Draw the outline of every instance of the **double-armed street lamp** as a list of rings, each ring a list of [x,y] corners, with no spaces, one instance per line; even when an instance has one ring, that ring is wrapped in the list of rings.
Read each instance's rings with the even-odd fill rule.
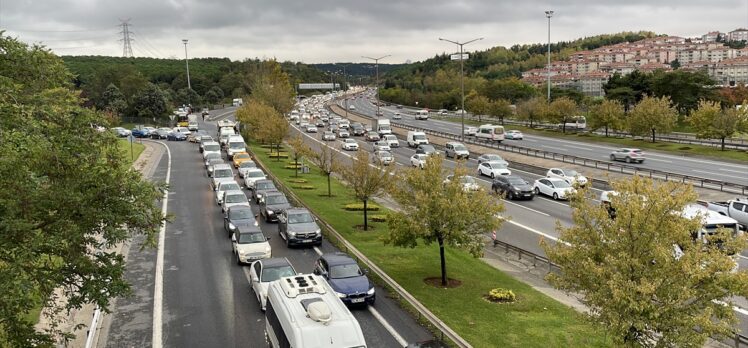
[[[468,41],[464,42],[459,42],[442,38],[439,38],[439,40],[449,42],[458,45],[460,49],[459,53],[460,69],[460,76],[461,98],[461,124],[462,130],[460,135],[462,140],[464,141],[464,137],[465,125],[464,121],[465,115],[465,107],[464,84],[463,80],[464,70],[464,55],[463,46],[483,39],[482,37]]]
[[[372,60],[375,62],[376,72],[376,99],[377,109],[376,114],[377,118],[378,118],[380,114],[380,109],[379,111],[380,106],[379,93],[379,82],[378,65],[378,61],[385,58],[392,56],[390,55],[385,55],[378,58],[374,58],[366,56],[362,56],[362,58],[364,58]]]

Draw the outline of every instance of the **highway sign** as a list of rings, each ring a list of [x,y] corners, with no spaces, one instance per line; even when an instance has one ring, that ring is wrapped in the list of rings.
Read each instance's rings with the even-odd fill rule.
[[[333,88],[333,83],[301,83],[298,85],[298,89],[327,89],[340,88],[340,84],[339,83],[335,83]]]
[[[463,53],[465,54],[462,54],[462,58],[461,59],[460,54],[454,54],[450,55],[450,59],[453,60],[467,60],[469,55],[467,53]]]

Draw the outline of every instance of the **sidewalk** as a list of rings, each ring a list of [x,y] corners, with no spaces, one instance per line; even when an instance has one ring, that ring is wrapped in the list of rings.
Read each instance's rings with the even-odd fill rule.
[[[56,347],[85,347],[88,333],[96,311],[96,307],[92,304],[88,304],[77,310],[72,310],[68,313],[66,318],[61,318],[58,327],[61,331],[74,335],[74,338],[66,344],[58,341]],[[145,141],[141,143],[146,147],[140,155],[131,166],[139,171],[144,178],[150,177],[161,155],[164,151],[160,145]],[[49,328],[54,317],[54,313],[49,313],[47,309],[43,309],[40,315],[36,328],[41,329]],[[62,297],[62,293],[59,289],[54,292],[58,297],[58,303],[65,305],[66,299]],[[98,330],[102,322],[102,312],[95,329]],[[108,251],[121,250],[124,245],[120,245]],[[90,346],[95,347],[98,335],[94,335],[94,343]],[[65,316],[65,313],[61,313],[57,316]],[[80,328],[75,330],[80,324]]]

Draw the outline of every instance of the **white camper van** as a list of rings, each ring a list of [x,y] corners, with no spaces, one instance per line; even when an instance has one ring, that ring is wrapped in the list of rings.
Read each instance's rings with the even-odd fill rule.
[[[504,127],[499,125],[484,124],[479,127],[475,135],[477,138],[500,142],[505,139],[505,134]]]
[[[429,116],[429,111],[424,109],[425,110],[420,110],[416,111],[415,116],[415,120],[428,120]]]

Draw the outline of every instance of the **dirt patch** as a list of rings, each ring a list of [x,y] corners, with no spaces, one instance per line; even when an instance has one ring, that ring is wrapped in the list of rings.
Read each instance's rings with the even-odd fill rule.
[[[446,286],[442,285],[442,282],[441,277],[429,277],[424,279],[424,282],[429,285],[438,288],[456,288],[461,286],[463,283],[459,280],[451,278],[447,278],[447,284]]]

